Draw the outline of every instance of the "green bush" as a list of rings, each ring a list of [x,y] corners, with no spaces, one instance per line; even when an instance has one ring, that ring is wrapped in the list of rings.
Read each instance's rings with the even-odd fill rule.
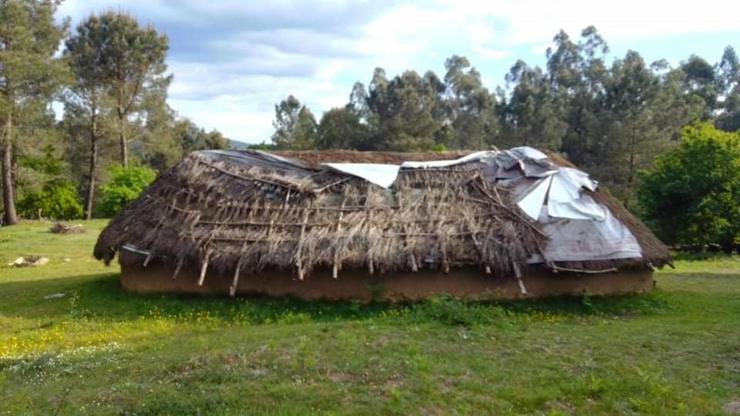
[[[18,210],[21,216],[25,218],[35,218],[42,217],[63,220],[67,220],[79,218],[83,217],[83,208],[74,186],[64,181],[52,181],[45,184],[40,191],[31,192],[25,195],[18,203]]]
[[[651,171],[642,173],[638,194],[643,216],[665,242],[672,244],[700,244],[718,243],[728,252],[740,239],[740,132],[724,132],[707,123],[685,127],[682,133],[682,141],[679,147],[657,158],[655,168]]]
[[[101,212],[104,216],[114,216],[123,210],[128,204],[136,199],[145,188],[155,180],[156,176],[156,172],[150,168],[143,166],[138,166],[125,168],[121,166],[114,166],[111,171],[111,181],[107,184],[101,187],[102,203],[100,208]]]
[[[444,152],[448,151],[448,149],[445,145],[440,143],[441,144],[436,144],[430,149],[434,152]]]

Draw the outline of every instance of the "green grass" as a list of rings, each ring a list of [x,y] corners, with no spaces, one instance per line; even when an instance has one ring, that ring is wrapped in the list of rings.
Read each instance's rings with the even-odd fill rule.
[[[676,269],[657,274],[658,289],[649,295],[611,298],[556,299],[539,302],[463,302],[442,298],[411,305],[306,302],[282,299],[243,299],[132,295],[119,289],[117,266],[106,267],[91,258],[92,244],[105,221],[86,222],[86,235],[55,235],[45,232],[49,224],[32,222],[0,230],[0,265],[23,255],[46,255],[52,260],[46,267],[16,269],[0,268],[0,414],[348,414],[702,414],[723,414],[730,403],[740,401],[740,260],[736,256],[677,262]],[[44,299],[54,293],[65,293],[63,298]]]

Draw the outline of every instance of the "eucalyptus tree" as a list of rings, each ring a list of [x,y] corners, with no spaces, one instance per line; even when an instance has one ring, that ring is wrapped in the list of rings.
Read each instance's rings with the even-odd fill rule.
[[[368,100],[368,106],[375,121],[373,125],[373,143],[375,149],[404,151],[429,149],[435,144],[433,138],[441,124],[434,116],[438,101],[440,83],[435,82],[433,74],[428,73],[423,77],[414,71],[407,71],[391,80],[385,79],[385,72],[381,69],[376,69],[369,91]]]
[[[1,170],[3,193],[3,224],[8,225],[16,224],[18,220],[15,204],[15,179],[16,153],[19,137],[18,130],[39,117],[39,113],[45,113],[52,98],[63,82],[66,71],[55,53],[67,30],[68,22],[57,23],[53,18],[59,2],[34,0],[0,0],[0,121],[2,125],[2,135],[0,139],[0,148],[2,152]]]
[[[719,128],[728,131],[735,131],[740,130],[740,62],[736,53],[733,47],[727,45],[720,61],[715,68],[716,77],[719,100],[718,106],[720,111],[717,116],[716,123]]]
[[[505,77],[508,86],[513,87],[509,96],[502,94],[499,112],[502,122],[503,133],[497,141],[496,145],[502,147],[509,147],[523,145],[533,146],[553,150],[560,149],[567,126],[563,119],[563,110],[556,97],[551,91],[547,75],[538,67],[529,67],[525,62],[518,60]]]
[[[324,113],[318,125],[317,133],[316,148],[321,149],[350,149],[367,150],[371,148],[371,144],[368,141],[369,133],[367,125],[362,123],[360,117],[348,107],[343,108],[334,108]]]
[[[275,131],[272,137],[272,141],[278,149],[286,149],[305,150],[312,149],[315,145],[318,125],[311,111],[296,98],[292,94],[275,106],[275,119],[273,123]]]
[[[706,121],[714,117],[717,105],[718,96],[717,85],[717,81],[715,73],[715,68],[704,59],[695,55],[691,55],[688,59],[681,64],[681,69],[685,74],[685,93],[695,95],[701,98],[704,102],[705,109],[703,117]]]
[[[455,55],[446,60],[445,64],[446,72],[444,79],[445,85],[445,97],[446,119],[452,130],[451,145],[456,148],[479,149],[486,147],[494,142],[494,137],[499,130],[498,119],[495,112],[496,103],[495,98],[483,85],[480,74],[470,63],[467,58]]]
[[[562,30],[553,39],[554,47],[547,50],[547,69],[553,95],[558,107],[562,109],[562,121],[566,124],[567,128],[562,138],[561,150],[577,164],[586,164],[590,162],[591,153],[589,149],[594,137],[598,137],[599,104],[603,96],[605,79],[607,75],[603,57],[608,51],[608,46],[593,26],[589,26],[581,32],[581,39],[576,43]]]

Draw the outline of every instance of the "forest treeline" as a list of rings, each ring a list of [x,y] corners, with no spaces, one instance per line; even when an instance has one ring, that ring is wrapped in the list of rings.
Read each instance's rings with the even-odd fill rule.
[[[547,50],[545,68],[517,61],[505,77],[505,85],[492,91],[486,88],[480,74],[466,57],[453,56],[445,61],[445,72],[441,77],[432,71],[421,74],[411,70],[390,78],[382,68],[376,68],[368,84],[354,83],[346,106],[326,111],[318,121],[310,110],[295,97],[289,96],[276,106],[272,147],[280,149],[342,148],[346,149],[406,151],[444,149],[490,149],[526,145],[559,152],[604,183],[628,206],[632,203],[638,172],[651,166],[656,156],[676,146],[682,127],[698,121],[709,121],[725,131],[740,130],[740,67],[735,50],[729,45],[715,64],[693,54],[674,68],[665,60],[649,63],[636,51],[628,51],[625,56],[609,61],[609,46],[594,27],[587,27],[576,40],[561,30]]]
[[[367,84],[354,83],[345,106],[328,110],[319,118],[293,95],[275,105],[274,135],[256,149],[344,149],[401,151],[504,148],[523,145],[558,151],[606,185],[632,209],[640,170],[652,167],[657,156],[678,147],[683,127],[704,121],[728,132],[740,130],[740,63],[732,46],[710,61],[693,54],[675,66],[663,60],[648,63],[636,50],[614,59],[596,27],[587,27],[574,39],[564,32],[556,33],[542,68],[518,60],[508,72],[502,86],[489,90],[472,63],[464,56],[452,56],[445,61],[445,73],[407,71],[393,76],[376,67]],[[87,17],[74,28],[53,18],[59,2],[32,0],[0,0],[0,113],[2,161],[3,223],[17,222],[16,207],[23,216],[80,216],[109,215],[132,194],[126,186],[145,186],[152,171],[161,172],[192,150],[227,147],[230,142],[217,131],[206,132],[189,120],[178,116],[167,104],[167,90],[175,75],[167,72],[168,38],[151,27],[140,26],[134,17],[121,12],[107,12]]]

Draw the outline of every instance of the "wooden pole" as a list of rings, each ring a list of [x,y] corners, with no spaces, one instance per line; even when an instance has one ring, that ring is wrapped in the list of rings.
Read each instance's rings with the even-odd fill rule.
[[[512,263],[513,267],[519,286],[522,295],[527,295],[527,291],[522,279],[522,275],[519,266],[515,261],[514,263]]]
[[[339,248],[335,247],[334,255],[333,259],[332,276],[336,280],[338,277],[338,272],[341,267],[341,261],[339,258]],[[337,222],[336,233],[337,237],[336,237],[335,241],[340,241],[341,237],[342,223],[344,212],[340,211],[338,215]],[[344,208],[346,198],[346,194],[342,199],[341,206],[339,207]]]
[[[204,282],[206,275],[209,260],[211,252],[209,250],[206,254],[205,258],[201,265],[200,275],[199,278],[198,282],[198,286],[202,286]]]
[[[176,279],[180,271],[184,261],[183,257],[179,258],[175,269],[172,278],[173,280]]]
[[[304,234],[305,236],[306,225],[309,215],[310,210],[305,210],[302,224],[298,241],[296,250],[295,259],[298,275],[299,280],[304,280],[304,273],[302,261],[302,253]]]
[[[232,284],[230,287],[229,294],[232,297],[234,297],[236,293],[237,286],[240,275],[241,262],[240,260],[237,264],[237,265],[233,279]]]

